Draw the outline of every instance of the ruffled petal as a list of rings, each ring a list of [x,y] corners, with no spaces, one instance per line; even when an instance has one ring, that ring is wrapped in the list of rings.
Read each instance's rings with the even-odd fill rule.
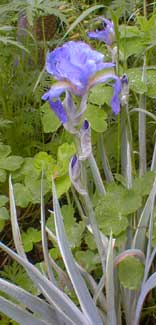
[[[97,51],[92,49],[89,45],[84,42],[80,41],[74,42],[76,41],[71,41],[66,43],[62,46],[47,54],[46,61],[46,68],[47,72],[53,75],[57,80],[70,82],[74,87],[73,91],[75,95],[83,95],[86,90],[88,82],[91,76],[95,74],[96,72],[105,68],[103,61],[104,55]]]

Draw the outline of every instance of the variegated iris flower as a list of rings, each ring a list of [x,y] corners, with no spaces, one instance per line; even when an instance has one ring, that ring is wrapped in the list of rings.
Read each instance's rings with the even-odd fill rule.
[[[121,80],[112,72],[110,73],[109,69],[114,67],[113,63],[104,62],[104,55],[101,53],[92,49],[89,45],[82,41],[69,41],[62,46],[47,54],[46,63],[46,69],[57,81],[42,97],[42,99],[49,102],[50,106],[60,120],[67,128],[71,128],[71,125],[75,127],[80,121],[80,119],[86,108],[87,99],[89,90],[98,83],[110,82],[114,90],[114,92],[110,104],[114,113],[118,115],[120,108],[120,101],[119,96],[121,89]],[[79,108],[75,105],[72,94],[80,98],[80,103]],[[65,99],[62,103],[60,97],[63,93],[67,93]]]

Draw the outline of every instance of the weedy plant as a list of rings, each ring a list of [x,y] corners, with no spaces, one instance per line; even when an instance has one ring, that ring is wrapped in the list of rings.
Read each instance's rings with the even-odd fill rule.
[[[35,161],[38,168],[37,182],[42,171],[41,194],[41,227],[42,245],[45,265],[41,271],[29,262],[24,249],[17,219],[14,194],[11,177],[9,181],[11,222],[16,252],[10,249],[1,242],[0,247],[19,263],[23,266],[34,285],[42,295],[43,299],[1,278],[0,283],[0,289],[5,295],[0,297],[0,310],[20,324],[102,324],[119,325],[125,323],[129,325],[138,325],[142,315],[142,308],[147,296],[155,287],[156,280],[155,263],[154,263],[156,251],[154,231],[155,225],[155,207],[156,185],[155,173],[156,161],[156,150],[154,145],[150,167],[150,171],[146,172],[146,115],[155,120],[155,115],[146,109],[146,99],[154,94],[153,83],[153,72],[147,64],[147,58],[150,65],[150,59],[147,55],[149,50],[154,47],[155,27],[151,28],[155,20],[154,14],[148,21],[145,15],[137,18],[136,26],[117,26],[117,16],[112,12],[113,22],[100,16],[103,25],[102,29],[89,32],[88,36],[92,39],[99,40],[105,43],[108,57],[111,58],[111,62],[104,61],[105,57],[101,52],[94,50],[87,44],[81,41],[70,41],[48,53],[45,66],[47,71],[57,80],[47,92],[42,96],[43,100],[48,102],[53,112],[57,117],[57,129],[62,124],[66,131],[73,140],[75,146],[62,147],[62,161],[70,147],[70,156],[74,155],[69,164],[69,171],[71,190],[71,196],[67,196],[69,209],[72,197],[78,214],[77,228],[80,233],[80,217],[85,226],[82,230],[81,247],[84,243],[89,249],[84,248],[80,259],[75,260],[80,255],[77,251],[78,245],[71,247],[70,236],[67,240],[64,224],[66,224],[66,207],[60,208],[57,192],[57,185],[60,162],[57,169],[53,168],[54,164],[53,159],[47,159],[46,153],[39,153],[39,159]],[[116,156],[117,174],[112,162],[109,162],[105,140],[101,133],[96,137],[93,131],[104,132],[106,125],[106,113],[99,111],[103,102],[111,106],[113,114],[118,115],[121,109],[120,118],[117,123],[110,122],[111,135],[117,138],[117,152]],[[45,222],[44,196],[46,184],[45,175],[52,179],[53,210],[47,226]],[[138,68],[128,69],[127,64],[131,54],[143,52],[143,70],[138,72]],[[57,264],[48,252],[48,241],[46,233],[53,244],[58,248],[62,263]],[[133,117],[137,111],[139,115],[138,122],[138,159],[135,158],[135,147],[133,129],[137,126]],[[98,153],[100,157],[104,175],[107,181],[105,186],[94,156]],[[135,93],[139,108],[129,109],[132,91]],[[87,260],[90,252],[91,267],[90,271],[82,267],[82,260]],[[95,253],[99,267],[97,276],[93,265],[93,257]],[[136,167],[138,163],[140,177],[136,178]],[[65,171],[69,161],[69,155],[65,165]],[[54,220],[54,227],[48,227]],[[134,38],[138,46],[134,48]],[[93,147],[97,143],[99,151]],[[147,87],[144,80],[148,80]],[[53,172],[49,172],[52,165]],[[78,21],[82,20],[83,13]],[[128,44],[125,48],[125,39]],[[91,140],[91,128],[93,135]],[[91,245],[93,249],[91,254]]]

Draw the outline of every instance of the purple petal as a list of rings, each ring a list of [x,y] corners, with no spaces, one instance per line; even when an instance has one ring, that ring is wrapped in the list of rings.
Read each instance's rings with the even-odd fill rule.
[[[82,126],[82,130],[87,130],[89,127],[89,122],[85,119]]]
[[[48,92],[45,93],[42,97],[43,100],[48,100],[50,97],[50,99],[55,98],[57,98],[61,96],[61,94],[67,90],[72,90],[72,86],[69,82],[65,81],[67,82],[59,82],[53,85]]]
[[[71,161],[71,166],[73,170],[75,163],[76,165],[77,160],[77,156],[75,155],[74,155]]]
[[[117,79],[116,80],[114,86],[113,84],[114,92],[114,93],[110,103],[112,108],[112,110],[116,116],[120,111],[120,100],[119,95],[121,91],[121,83],[119,78]]]
[[[81,41],[75,42],[76,41],[71,41],[66,43],[62,46],[47,54],[46,63],[46,70],[56,78],[60,81],[68,81],[74,85],[72,92],[77,95],[82,95],[86,90],[89,79],[93,76],[96,72],[105,68],[103,61],[104,55],[101,53],[92,49],[89,45]]]
[[[108,45],[111,46],[113,43],[115,38],[114,25],[112,22],[100,16],[98,20],[102,20],[103,22],[103,30],[99,30],[93,31],[87,33],[88,37],[92,39],[97,39],[104,42]]]
[[[108,45],[111,45],[112,43],[113,42],[109,39],[110,37],[109,32],[104,30],[99,30],[101,31],[95,30],[97,31],[88,32],[87,34],[90,39],[97,39],[104,42]]]
[[[68,120],[68,118],[65,110],[60,100],[59,99],[55,101],[52,101],[50,98],[48,101],[50,105],[50,106],[56,115],[63,124],[67,122]]]
[[[128,85],[128,79],[126,75],[127,74],[123,74],[122,78],[121,76],[121,82],[123,86],[125,84]]]

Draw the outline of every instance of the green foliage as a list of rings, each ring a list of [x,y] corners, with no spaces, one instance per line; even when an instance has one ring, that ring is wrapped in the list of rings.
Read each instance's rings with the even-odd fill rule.
[[[74,210],[72,206],[73,205],[63,205],[61,209],[62,215],[63,217],[66,234],[67,235],[70,246],[72,249],[75,248],[80,247],[83,234],[85,229],[85,225],[83,221],[75,222],[74,214]],[[50,216],[48,219],[47,224],[48,228],[55,232],[54,219]]]
[[[44,170],[46,174],[49,174],[51,172],[50,176],[51,175],[52,175],[54,171],[54,168],[56,164],[56,161],[49,155],[45,152],[39,152],[39,153],[35,155],[34,160],[34,166],[37,170],[37,172],[38,170],[40,175],[43,169],[43,172]]]
[[[112,97],[113,92],[112,87],[99,84],[100,85],[97,85],[90,91],[89,100],[90,103],[95,104],[99,106],[103,106],[106,103],[108,106]]]
[[[31,194],[29,190],[24,185],[20,183],[15,183],[14,185],[14,189],[16,205],[21,207],[24,208],[28,206],[28,205],[31,201]]]
[[[96,203],[95,210],[97,219],[100,229],[102,229],[105,234],[109,235],[111,230],[113,234],[117,235],[126,229],[128,225],[128,221],[126,217],[135,212],[141,207],[142,200],[141,199],[141,195],[132,189],[126,189],[119,185],[113,184],[108,187],[106,195]]]
[[[37,229],[30,227],[29,227],[26,232],[22,232],[22,240],[24,247],[25,252],[29,252],[33,249],[33,245],[36,243],[40,242],[41,240],[41,231],[38,231]]]
[[[118,274],[120,282],[124,287],[129,289],[132,290],[137,290],[140,286],[143,278],[144,272],[144,265],[137,259],[134,257],[131,256],[127,257],[119,263],[118,270]]]
[[[11,147],[8,145],[0,144],[0,157],[2,158],[3,156],[3,158],[8,156],[11,152]]]
[[[155,84],[156,75],[156,71],[155,67],[150,68],[146,70],[146,85],[142,80],[142,72],[140,68],[134,68],[128,69],[127,73],[129,78],[130,84],[130,88],[135,92],[140,94],[144,94],[144,92],[147,96],[155,98],[156,97]]]
[[[43,127],[44,132],[47,133],[53,132],[57,131],[61,124],[61,123],[54,113],[50,108],[49,104],[47,103],[45,103],[41,108],[42,115],[41,119]]]
[[[138,177],[134,179],[133,184],[133,189],[134,191],[142,196],[148,195],[149,194],[153,184],[155,176],[155,172],[149,171],[145,173],[142,177]]]
[[[10,157],[1,158],[0,161],[0,168],[8,171],[14,171],[20,168],[22,164],[24,161],[24,159],[22,157],[18,156],[8,156]]]
[[[8,220],[10,218],[9,213],[6,207],[1,207],[0,210],[0,219],[3,220]]]
[[[75,153],[75,148],[74,144],[63,143],[61,146],[59,146],[57,154],[57,166],[58,176],[63,176],[67,174],[68,173],[69,163],[71,158]]]
[[[0,271],[0,275],[5,279],[6,279],[15,284],[30,292],[30,293],[37,294],[37,291],[33,283],[28,276],[25,270],[15,261],[13,261],[12,264],[6,265],[4,266],[3,270]]]
[[[77,260],[79,264],[83,267],[89,272],[90,272],[96,269],[96,266],[100,263],[98,254],[94,254],[96,253],[90,250],[86,250],[84,251],[79,251],[75,253],[76,260]]]
[[[90,123],[92,129],[97,132],[104,132],[107,128],[107,124],[105,120],[106,120],[107,116],[103,109],[91,104],[89,104],[87,109],[85,113],[85,117]]]
[[[7,197],[4,195],[0,195],[0,207],[1,207],[7,203],[8,201],[8,197]]]
[[[70,191],[71,181],[68,175],[69,161],[76,151],[73,142],[73,135],[68,135],[47,102],[42,105],[41,98],[43,92],[51,87],[51,81],[42,69],[44,65],[44,59],[47,49],[60,45],[65,37],[73,39],[84,39],[89,42],[86,33],[94,23],[93,13],[101,16],[103,8],[106,17],[111,17],[115,24],[116,42],[114,46],[118,48],[113,58],[116,63],[115,72],[121,77],[123,72],[127,74],[129,81],[129,98],[128,111],[136,107],[142,108],[142,99],[146,97],[144,108],[155,116],[155,105],[156,91],[155,87],[156,73],[155,59],[156,31],[156,14],[152,9],[155,4],[150,4],[147,9],[147,17],[143,16],[143,3],[134,1],[107,1],[102,6],[99,0],[90,2],[80,1],[69,1],[65,3],[47,0],[27,1],[3,1],[0,7],[0,48],[1,52],[0,105],[1,110],[0,123],[0,229],[2,232],[5,224],[9,225],[10,215],[8,211],[8,189],[7,180],[11,172],[14,185],[15,204],[20,208],[20,221],[23,231],[21,235],[26,253],[32,251],[35,244],[41,242],[41,233],[39,229],[39,216],[38,207],[41,197],[41,174],[43,168],[43,192],[48,210],[51,197],[51,181],[54,177],[58,197],[62,206],[61,211],[69,244],[75,259],[85,270],[99,280],[103,276],[94,236],[86,229],[85,222],[89,222],[87,218],[81,219],[79,213],[79,208],[82,216],[86,212],[82,196],[77,197],[79,205],[77,206]],[[124,252],[125,247],[131,247],[133,234],[137,231],[141,231],[137,223],[144,210],[144,204],[151,191],[156,172],[148,171],[139,177],[140,173],[139,168],[140,158],[139,154],[138,119],[137,114],[130,114],[126,112],[126,120],[122,126],[122,116],[126,107],[122,107],[121,119],[114,116],[110,109],[110,102],[113,90],[109,85],[97,85],[90,90],[87,109],[84,114],[83,118],[87,118],[90,123],[92,131],[92,145],[96,160],[104,180],[103,166],[105,161],[99,149],[99,136],[103,135],[106,156],[116,181],[111,184],[106,183],[106,195],[97,199],[90,169],[86,161],[89,192],[94,201],[95,212],[98,225],[103,234],[108,238],[112,232],[115,243],[114,255]],[[125,257],[119,264],[118,271],[120,285],[127,289],[137,291],[139,295],[143,289],[142,280],[145,266],[135,257]],[[39,41],[32,31],[37,19],[48,15],[54,15],[58,18],[57,23],[59,27],[50,41],[43,40]],[[22,268],[13,263],[4,269],[0,274],[5,278],[31,292],[37,294],[36,290]],[[127,127],[128,120],[128,136],[130,141],[132,169],[132,188],[126,189],[127,181],[120,163],[120,153],[127,153],[121,140],[123,132],[122,128]],[[150,252],[156,243],[156,218],[155,211],[148,216],[148,212],[152,205],[151,200],[145,211],[144,219],[149,221],[153,216],[153,230],[149,231],[147,222],[144,227],[147,245]],[[147,118],[146,126],[147,130],[147,165],[150,169],[155,139],[155,130]],[[18,40],[17,29],[17,22],[21,11],[25,13],[30,25],[27,36]],[[106,62],[111,60],[112,52],[98,41],[90,41],[91,45],[96,49],[104,52]],[[49,251],[52,258],[62,267],[63,263],[60,251],[57,246],[56,242],[52,242],[52,247]],[[109,266],[113,261],[113,248],[105,251],[105,257]],[[48,218],[47,225],[55,234],[53,214]],[[68,290],[69,296],[78,305],[79,303],[72,290]],[[109,284],[102,284],[106,287],[102,291],[107,298],[109,290]],[[31,222],[29,228],[26,227],[27,216]],[[4,317],[0,323],[9,323]],[[107,311],[110,303],[114,300],[108,299]],[[126,296],[121,297],[126,305]],[[97,303],[100,309],[100,298]],[[124,313],[124,306],[120,308]],[[145,70],[143,74],[143,63]],[[145,259],[147,252],[145,248]],[[127,310],[131,309],[130,304]]]

